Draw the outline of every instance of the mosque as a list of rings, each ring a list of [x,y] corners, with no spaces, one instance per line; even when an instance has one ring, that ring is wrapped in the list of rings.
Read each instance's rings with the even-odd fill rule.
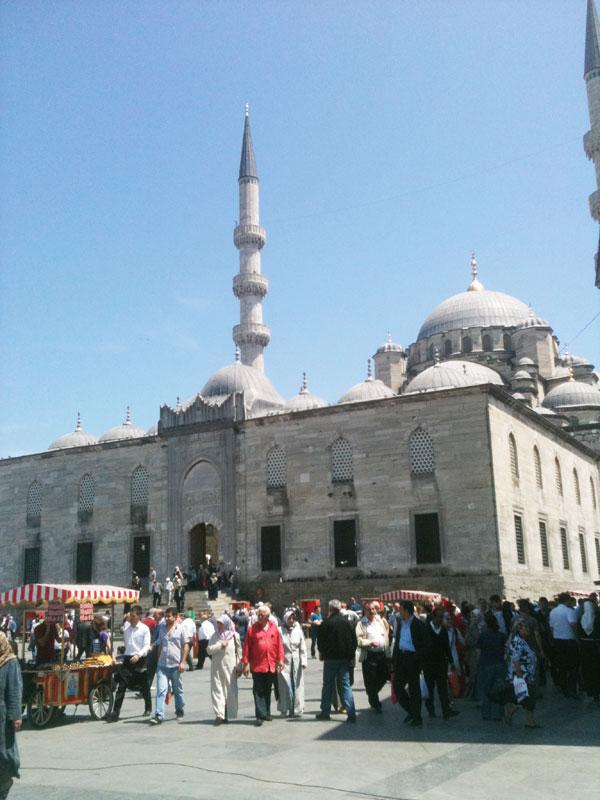
[[[512,598],[569,589],[587,591],[600,577],[600,376],[586,357],[560,354],[552,326],[519,299],[484,286],[473,254],[466,289],[441,302],[425,319],[413,343],[404,347],[389,338],[375,351],[366,376],[332,405],[311,392],[305,378],[297,395],[286,401],[265,374],[264,352],[272,335],[262,316],[269,283],[261,270],[261,252],[268,238],[260,220],[258,171],[246,108],[239,174],[239,220],[232,237],[240,258],[232,289],[240,305],[240,321],[233,329],[236,359],[213,375],[193,398],[160,408],[158,424],[146,432],[133,424],[128,411],[125,421],[97,438],[83,430],[79,417],[75,430],[52,441],[47,451],[0,461],[1,588],[35,581],[128,583],[132,569],[146,577],[152,564],[163,577],[177,564],[194,566],[222,559],[235,571],[242,596],[320,597],[326,581],[328,593],[368,596],[396,588],[422,588],[469,599],[496,591]],[[600,38],[593,0],[589,0],[585,65],[591,125],[583,143],[600,179]],[[598,191],[589,198],[593,217],[600,220]]]

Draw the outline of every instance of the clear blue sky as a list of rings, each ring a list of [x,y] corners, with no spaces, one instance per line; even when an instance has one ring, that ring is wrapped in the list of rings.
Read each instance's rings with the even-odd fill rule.
[[[262,222],[269,235],[262,266],[271,283],[263,311],[273,339],[266,352],[266,372],[285,397],[295,394],[306,369],[311,390],[332,401],[365,376],[367,359],[390,332],[404,346],[415,340],[422,319],[443,299],[467,288],[471,250],[477,251],[483,285],[520,297],[551,323],[563,346],[597,313],[600,296],[593,286],[593,258],[599,234],[589,215],[587,197],[596,187],[593,167],[583,153],[581,139],[589,125],[583,76],[585,0],[362,2],[111,2],[3,2],[0,6],[1,53],[0,210],[0,456],[43,451],[54,437],[72,430],[80,409],[85,429],[97,435],[121,421],[130,403],[134,422],[146,428],[157,420],[160,404],[195,395],[214,371],[233,360],[231,329],[240,314],[230,286],[239,264],[231,233],[237,216],[237,176],[245,100],[249,101],[261,186]],[[596,320],[569,348],[600,365],[600,323]]]

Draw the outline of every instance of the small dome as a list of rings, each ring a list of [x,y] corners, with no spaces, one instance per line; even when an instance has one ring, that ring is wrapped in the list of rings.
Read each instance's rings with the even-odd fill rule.
[[[576,381],[571,378],[570,380],[560,384],[552,389],[545,397],[543,401],[543,406],[552,409],[581,406],[587,406],[600,407],[600,391],[587,383]]]
[[[286,406],[285,401],[262,371],[254,367],[242,364],[238,359],[233,364],[226,366],[215,373],[207,382],[199,394],[205,399],[211,399],[217,405],[223,402],[227,397],[236,392],[244,393],[247,410],[254,416],[259,416],[280,411]]]
[[[313,394],[308,390],[306,377],[306,373],[303,373],[303,382],[301,387],[299,393],[286,402],[286,411],[295,412],[325,407],[328,405],[327,401]]]
[[[531,306],[529,306],[528,313],[526,317],[518,326],[519,329],[523,329],[539,327],[548,328],[550,327],[548,322],[535,314]]]
[[[388,332],[387,338],[385,343],[384,343],[377,349],[376,354],[387,352],[402,352],[403,350],[402,345],[393,341],[390,333]]]
[[[531,376],[527,371],[523,370],[518,370],[513,376],[513,380],[525,380],[529,381],[533,380]]]
[[[368,372],[366,380],[359,383],[350,388],[338,401],[338,404],[369,401],[383,398],[394,397],[395,393],[382,381],[377,379],[373,379],[371,368],[371,361],[369,358],[368,365]]]
[[[422,372],[410,381],[404,393],[408,394],[485,384],[504,385],[501,376],[491,368],[471,361],[453,360],[434,364]]]
[[[78,412],[76,426],[75,430],[60,437],[53,441],[48,448],[48,450],[53,450],[92,445],[98,443],[98,438],[82,430],[81,425],[81,418]]]
[[[112,428],[102,434],[99,440],[101,442],[105,442],[121,440],[134,439],[146,436],[146,432],[142,429],[132,424],[131,420],[130,409],[131,408],[127,407],[126,419],[123,424]]]
[[[531,366],[535,366],[535,362],[530,358],[528,357],[523,357],[517,362],[517,366],[522,367]]]

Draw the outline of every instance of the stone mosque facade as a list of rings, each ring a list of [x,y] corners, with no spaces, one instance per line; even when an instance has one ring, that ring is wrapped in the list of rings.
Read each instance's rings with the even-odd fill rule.
[[[368,596],[398,588],[419,588],[472,599],[495,590],[509,597],[591,589],[600,576],[600,377],[586,358],[561,354],[551,325],[518,299],[483,286],[473,255],[467,289],[441,302],[424,321],[414,342],[405,348],[389,337],[375,352],[366,377],[332,405],[310,392],[305,378],[297,395],[286,401],[265,375],[264,352],[272,335],[262,316],[268,281],[261,271],[261,252],[268,238],[260,223],[258,174],[247,108],[239,173],[239,221],[233,236],[240,264],[232,286],[240,305],[240,322],[233,328],[236,360],[213,375],[196,396],[173,407],[163,405],[157,425],[145,432],[129,418],[97,438],[83,431],[78,417],[76,430],[56,439],[45,452],[0,461],[0,589],[35,581],[129,584],[132,569],[145,576],[153,565],[164,578],[176,565],[195,566],[222,558],[235,572],[242,596],[252,599],[263,593],[276,600],[328,594]],[[595,8],[589,0],[586,51],[586,77],[593,133],[600,102],[600,49]],[[590,157],[600,154],[586,134],[586,149]]]

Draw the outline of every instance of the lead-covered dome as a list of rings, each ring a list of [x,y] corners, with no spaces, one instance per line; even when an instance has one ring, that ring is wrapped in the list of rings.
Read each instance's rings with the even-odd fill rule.
[[[325,407],[328,405],[327,401],[313,394],[308,390],[306,373],[303,373],[303,381],[299,393],[286,402],[286,411],[295,412],[308,410]]]
[[[98,442],[97,437],[82,430],[80,414],[78,412],[76,426],[75,430],[57,438],[49,445],[48,450],[53,450],[92,445]]]
[[[207,382],[199,394],[206,400],[212,399],[215,404],[223,403],[227,397],[236,392],[244,393],[247,410],[254,416],[281,411],[286,405],[285,401],[263,372],[254,367],[242,364],[239,360],[217,371]]]
[[[543,401],[543,406],[550,409],[565,408],[579,406],[585,406],[600,407],[600,391],[594,387],[586,383],[570,379],[570,380],[560,384],[552,389],[545,397]]]
[[[143,429],[132,424],[131,419],[130,408],[127,407],[126,417],[125,421],[121,425],[113,427],[100,436],[99,442],[104,442],[133,439],[143,437],[147,435]]]
[[[471,361],[453,360],[437,363],[424,370],[409,382],[403,394],[408,394],[487,384],[504,385],[501,376],[491,368]]]
[[[371,361],[369,358],[367,379],[353,386],[338,400],[338,404],[357,402],[362,402],[390,397],[394,397],[395,393],[383,381],[372,378]]]
[[[426,339],[436,334],[471,328],[502,327],[517,327],[529,318],[529,307],[518,299],[501,292],[486,290],[477,277],[477,264],[474,254],[471,261],[472,280],[467,290],[451,297],[440,303],[426,319],[422,325],[417,338],[419,340]]]

